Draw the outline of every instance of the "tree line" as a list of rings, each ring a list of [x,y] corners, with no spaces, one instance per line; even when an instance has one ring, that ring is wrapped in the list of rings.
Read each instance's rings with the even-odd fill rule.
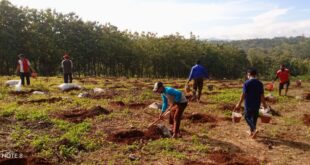
[[[273,75],[279,63],[289,63],[297,74],[310,74],[309,49],[309,38],[303,38],[304,41],[291,44],[286,42],[264,49],[250,44],[250,41],[219,42],[213,42],[205,40],[201,40],[196,36],[192,34],[187,38],[177,33],[160,37],[153,33],[147,32],[133,32],[126,30],[120,30],[115,26],[108,23],[102,24],[97,22],[85,21],[74,13],[63,14],[50,9],[44,10],[38,10],[25,7],[17,7],[6,0],[0,1],[0,75],[10,75],[14,74],[18,54],[23,53],[29,58],[33,66],[40,75],[56,75],[60,73],[60,62],[64,54],[68,53],[74,61],[74,75],[113,76],[162,77],[187,77],[191,67],[197,59],[201,60],[202,64],[207,67],[212,77],[219,78],[239,78],[243,76],[247,67],[254,66],[258,68],[262,76],[269,76]],[[299,51],[301,47],[304,51]]]

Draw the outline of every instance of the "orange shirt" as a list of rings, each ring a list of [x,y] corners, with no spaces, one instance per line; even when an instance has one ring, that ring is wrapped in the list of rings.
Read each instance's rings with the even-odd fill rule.
[[[279,77],[280,81],[280,83],[284,83],[288,81],[289,79],[289,74],[290,74],[288,69],[283,70],[285,71],[279,70],[277,72],[277,76]]]

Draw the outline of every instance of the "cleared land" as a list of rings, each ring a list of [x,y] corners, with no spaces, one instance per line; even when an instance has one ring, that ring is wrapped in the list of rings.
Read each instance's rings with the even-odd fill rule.
[[[243,81],[219,80],[206,81],[205,85],[214,85],[212,92],[205,86],[202,98],[202,103],[191,102],[186,109],[181,125],[182,138],[178,139],[165,138],[165,136],[158,127],[147,128],[148,124],[154,121],[158,116],[159,111],[146,107],[153,102],[160,102],[160,96],[155,94],[151,90],[155,79],[99,78],[89,77],[74,80],[84,89],[62,92],[56,87],[63,82],[60,77],[56,77],[32,79],[33,84],[29,87],[23,88],[23,92],[14,92],[11,88],[4,85],[5,81],[12,79],[19,79],[16,77],[0,77],[0,151],[12,151],[24,154],[25,158],[14,161],[22,163],[28,161],[34,164],[182,164],[281,164],[309,164],[310,146],[310,101],[310,83],[304,81],[301,88],[297,88],[293,81],[288,96],[279,97],[276,90],[273,94],[277,100],[271,104],[273,115],[271,123],[265,124],[258,120],[258,127],[260,131],[256,140],[249,139],[247,133],[248,128],[243,118],[240,123],[231,123],[231,111],[239,98]],[[186,79],[162,79],[165,85],[179,88],[182,92]],[[89,92],[96,87],[104,89],[101,94]],[[44,91],[45,95],[32,94],[35,90]],[[84,92],[89,93],[84,97],[79,99],[78,94]],[[160,122],[170,128],[167,120]],[[5,160],[0,158],[0,162]]]

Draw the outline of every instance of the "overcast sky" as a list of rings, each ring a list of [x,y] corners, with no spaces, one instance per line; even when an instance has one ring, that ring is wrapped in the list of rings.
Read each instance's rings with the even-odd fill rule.
[[[301,35],[310,36],[310,1],[304,0],[10,0],[11,3],[18,6],[27,6],[31,8],[42,9],[50,8],[63,13],[74,12],[85,20],[93,21],[97,21],[104,24],[108,22],[118,27],[122,30],[139,31],[137,32],[148,31],[156,33],[160,36],[177,32],[187,37],[191,31],[202,39],[238,39],[261,38],[270,38],[282,36],[296,36]]]

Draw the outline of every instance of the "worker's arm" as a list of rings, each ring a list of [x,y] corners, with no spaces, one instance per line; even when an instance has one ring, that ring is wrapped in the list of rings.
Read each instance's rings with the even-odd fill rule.
[[[167,110],[168,106],[168,101],[166,96],[162,94],[162,100],[163,104],[162,102],[162,108],[161,112],[159,116],[159,118],[162,118],[163,115],[166,110]]]
[[[193,68],[192,68],[188,79],[187,84],[192,80],[192,75],[193,77],[192,73],[193,75]]]
[[[277,80],[278,78],[278,73],[277,71],[276,76],[273,81],[273,82]]]
[[[241,105],[245,97],[245,93],[242,93],[240,97],[239,101],[236,106],[235,108],[238,112],[239,109],[240,111]]]
[[[31,64],[28,59],[27,62],[31,72],[35,72],[35,71],[31,65]]]
[[[263,105],[263,106],[266,110],[267,106],[264,94],[261,94],[261,101]]]
[[[20,65],[18,64],[16,68],[16,72],[17,74],[20,70]]]

